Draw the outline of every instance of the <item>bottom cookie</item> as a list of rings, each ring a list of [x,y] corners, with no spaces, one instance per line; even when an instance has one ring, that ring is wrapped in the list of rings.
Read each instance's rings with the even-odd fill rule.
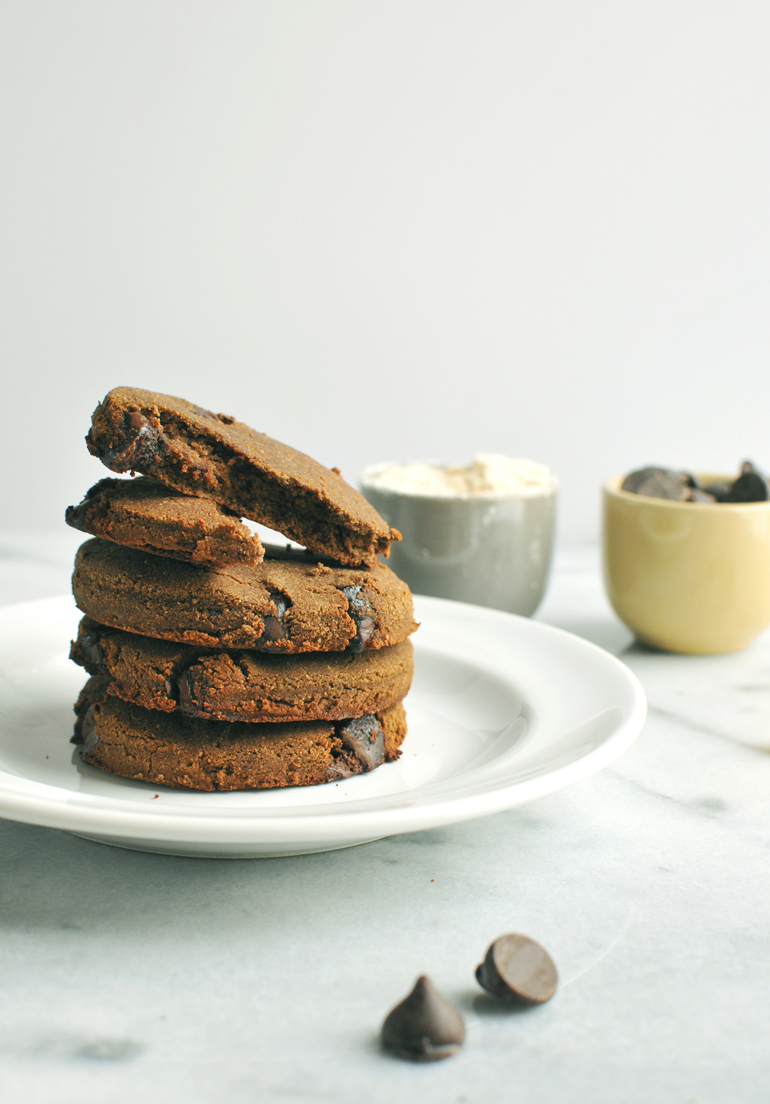
[[[406,733],[406,718],[401,702],[379,713],[352,720],[335,722],[252,723],[208,721],[150,711],[125,702],[107,693],[108,680],[95,676],[86,684],[75,707],[77,718],[72,742],[80,745],[83,761],[115,775],[171,787],[210,791],[226,791],[322,784],[372,770],[384,762],[397,759]]]

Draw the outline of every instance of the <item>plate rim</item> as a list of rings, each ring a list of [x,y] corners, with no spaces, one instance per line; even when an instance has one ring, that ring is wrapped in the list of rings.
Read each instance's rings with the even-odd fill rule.
[[[647,711],[646,696],[639,680],[620,659],[595,644],[556,626],[499,610],[428,596],[414,595],[418,612],[437,610],[440,616],[461,616],[516,625],[519,632],[540,634],[553,638],[564,638],[618,675],[629,696],[630,708],[619,724],[599,744],[575,760],[545,773],[477,794],[452,797],[420,804],[406,800],[402,805],[378,810],[346,809],[344,802],[335,807],[321,806],[311,812],[287,815],[287,810],[228,809],[218,813],[191,813],[165,808],[116,807],[126,799],[80,793],[19,775],[22,781],[35,786],[37,793],[21,792],[7,786],[4,779],[15,777],[0,770],[0,817],[19,822],[113,839],[128,838],[172,844],[291,845],[323,836],[332,846],[342,840],[358,841],[438,827],[498,813],[560,790],[601,770],[630,746],[643,727]],[[54,607],[73,601],[68,595],[0,606],[0,618],[17,614],[30,607]],[[388,795],[395,801],[399,794]]]

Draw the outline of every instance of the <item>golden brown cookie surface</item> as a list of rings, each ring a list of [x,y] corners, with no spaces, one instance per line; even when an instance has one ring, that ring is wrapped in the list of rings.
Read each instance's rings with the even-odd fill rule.
[[[289,654],[317,651],[357,651],[388,646],[407,638],[416,627],[412,614],[412,599],[408,586],[378,561],[373,569],[331,568],[300,555],[286,554],[288,558],[273,559],[269,547],[264,562],[254,567],[206,568],[140,552],[95,537],[79,547],[71,586],[79,608],[96,622],[142,635],[220,649],[254,649]]]
[[[263,550],[259,537],[233,515],[210,499],[182,494],[143,476],[133,480],[103,479],[89,489],[80,505],[68,507],[64,518],[70,526],[86,533],[153,554],[213,567],[235,565],[255,566],[263,559]]]
[[[374,565],[379,554],[387,555],[391,541],[400,538],[357,490],[348,484],[336,469],[329,469],[304,454],[273,439],[228,416],[206,410],[179,398],[132,387],[118,387],[109,392],[93,413],[91,428],[86,439],[89,451],[115,472],[137,471],[185,493],[209,497],[238,515],[264,524],[320,554],[347,565]]]
[[[410,688],[413,671],[413,648],[408,640],[392,646],[356,654],[344,652],[310,653],[288,656],[252,651],[216,652],[115,630],[83,618],[70,657],[93,675],[103,675],[110,679],[108,693],[145,708],[217,720],[257,722],[348,719],[383,711],[403,699]]]
[[[254,724],[205,721],[139,708],[108,694],[105,678],[90,678],[75,706],[77,717],[73,742],[79,745],[83,761],[115,775],[165,786],[211,791],[226,791],[320,784],[367,772],[384,763],[398,758],[407,727],[403,707],[400,703],[376,715],[332,723],[321,722]]]

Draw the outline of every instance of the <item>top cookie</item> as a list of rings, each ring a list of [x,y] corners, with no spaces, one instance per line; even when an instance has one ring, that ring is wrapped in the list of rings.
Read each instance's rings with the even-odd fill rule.
[[[328,469],[307,456],[262,434],[226,415],[212,413],[181,399],[136,388],[121,387],[113,389],[95,410],[86,440],[90,452],[115,472],[138,471],[180,491],[213,499],[239,516],[265,524],[312,550],[347,565],[374,565],[379,554],[388,555],[390,542],[401,538],[397,530],[391,529],[360,493],[347,484],[336,469]]]

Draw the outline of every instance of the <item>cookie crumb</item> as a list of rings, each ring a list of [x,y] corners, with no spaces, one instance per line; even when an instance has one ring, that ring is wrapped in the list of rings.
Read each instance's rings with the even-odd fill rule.
[[[325,565],[319,562],[310,572],[311,576],[317,577],[323,575],[331,574],[332,570],[328,565]]]

